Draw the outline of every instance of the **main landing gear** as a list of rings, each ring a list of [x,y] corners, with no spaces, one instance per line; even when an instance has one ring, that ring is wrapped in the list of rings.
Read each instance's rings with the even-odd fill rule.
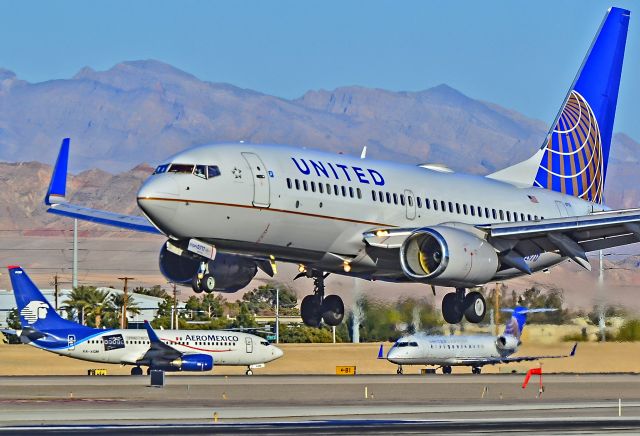
[[[472,374],[481,374],[481,367],[472,367]]]
[[[319,327],[322,320],[329,326],[337,326],[344,320],[344,304],[341,298],[336,295],[329,295],[325,297],[325,289],[324,280],[329,274],[313,270],[309,272],[307,271],[298,274],[297,278],[305,276],[314,279],[314,294],[304,297],[301,303],[301,316],[305,325],[313,327]]]
[[[192,280],[192,289],[197,293],[201,293],[203,292],[210,293],[214,291],[216,283],[215,277],[209,273],[208,266],[208,262],[202,261],[197,273]]]
[[[137,366],[131,369],[131,375],[134,376],[141,376],[143,375],[143,371],[141,367]]]
[[[463,316],[471,323],[478,323],[482,321],[486,312],[486,303],[484,297],[478,292],[474,291],[470,292],[465,296],[466,288],[456,288],[456,291],[445,295],[442,302],[442,312],[445,322],[452,324],[456,324],[460,322]]]

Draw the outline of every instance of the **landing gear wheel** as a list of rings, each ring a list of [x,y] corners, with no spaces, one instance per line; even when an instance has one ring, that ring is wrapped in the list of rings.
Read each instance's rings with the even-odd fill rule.
[[[484,318],[486,311],[486,303],[484,297],[478,292],[474,291],[469,293],[464,299],[464,305],[465,309],[464,314],[465,318],[471,323],[477,323],[481,322]]]
[[[330,326],[337,326],[343,321],[344,317],[344,304],[342,300],[339,296],[335,295],[330,295],[325,297],[322,303],[321,308],[322,318],[325,323]]]
[[[131,369],[131,375],[134,376],[141,376],[143,375],[143,371],[141,367],[137,366]]]
[[[202,289],[207,293],[210,293],[214,291],[216,283],[215,277],[213,275],[206,273],[203,277],[201,284]]]
[[[456,293],[447,293],[444,297],[442,303],[442,311],[443,317],[446,322],[450,324],[457,324],[462,320],[463,314],[462,306],[459,301],[457,297]]]
[[[479,367],[473,367],[472,369],[472,373],[475,374],[481,374],[481,368]]]
[[[397,369],[397,373],[398,375],[402,375],[403,373],[403,369],[401,365],[399,365]]]
[[[447,375],[452,373],[452,367],[450,366],[443,366],[442,369],[443,374],[447,374]]]
[[[150,375],[151,373],[151,369],[152,368],[148,367],[146,369],[146,375]]]
[[[202,283],[197,274],[193,276],[192,283],[192,289],[197,293],[201,293],[203,292]]]
[[[309,295],[304,297],[301,303],[301,316],[305,325],[312,327],[319,327],[321,321],[321,317],[319,299],[316,295]]]
[[[249,376],[253,375],[253,371],[251,369],[247,369],[245,373],[248,377]]]

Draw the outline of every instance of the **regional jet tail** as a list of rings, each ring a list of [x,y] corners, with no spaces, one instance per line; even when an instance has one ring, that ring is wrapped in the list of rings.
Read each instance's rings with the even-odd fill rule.
[[[130,216],[73,205],[65,199],[69,140],[63,142],[46,199],[48,212],[139,231],[166,235],[166,241],[160,252],[160,270],[171,282],[191,285],[196,292],[234,292],[248,285],[259,269],[273,276],[276,261],[298,264],[300,278],[313,279],[314,293],[302,299],[301,316],[306,325],[337,325],[344,319],[344,304],[338,295],[325,295],[325,278],[330,273],[386,282],[415,282],[456,289],[443,297],[442,314],[448,323],[480,322],[486,313],[485,297],[469,288],[545,270],[569,259],[589,270],[587,252],[640,242],[640,209],[611,210],[602,203],[630,12],[612,7],[606,14],[600,29],[539,150],[528,160],[486,176],[459,174],[433,164],[410,165],[280,145],[237,143],[203,145],[182,151],[161,163],[138,191],[137,202],[145,216]]]
[[[113,364],[132,365],[131,375],[142,375],[141,366],[168,371],[208,371],[213,369],[214,364],[224,366],[246,366],[248,376],[253,370],[284,355],[281,350],[258,336],[240,332],[205,330],[162,330],[158,333],[145,321],[145,330],[123,329],[100,329],[88,327],[60,317],[23,269],[18,266],[8,266],[9,272],[19,313],[22,329],[11,333],[16,334],[22,342],[53,353],[82,360]]]
[[[487,335],[461,336],[434,336],[421,333],[412,335],[399,339],[388,352],[387,360],[398,365],[397,374],[403,374],[403,365],[416,365],[435,366],[442,368],[443,374],[450,374],[453,366],[471,366],[473,374],[481,374],[481,366],[556,358],[572,357],[576,354],[577,342],[568,355],[512,356],[518,349],[521,344],[520,338],[526,322],[527,314],[554,311],[555,309],[540,308],[530,309],[520,306],[511,309],[502,309],[503,312],[513,313],[508,321],[502,335],[496,337]],[[381,350],[379,358],[383,355]]]

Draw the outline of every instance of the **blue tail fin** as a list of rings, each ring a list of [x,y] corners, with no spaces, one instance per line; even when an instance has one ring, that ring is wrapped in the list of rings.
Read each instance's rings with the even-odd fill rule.
[[[578,197],[599,204],[603,202],[603,193],[610,148],[630,13],[628,10],[613,7],[609,9],[585,59],[542,147],[543,153],[534,182],[536,186]]]
[[[45,204],[49,206],[64,199],[66,194],[66,187],[68,164],[70,138],[64,138],[61,144],[60,150],[53,170],[51,179],[47,193],[45,197]]]
[[[9,266],[8,268],[21,323],[23,329],[28,328],[32,328],[41,331],[56,329],[73,328],[84,328],[80,324],[61,318],[41,292],[31,280],[23,269],[18,266]]]
[[[517,306],[512,309],[501,309],[502,312],[512,313],[511,318],[507,321],[503,335],[515,336],[516,338],[520,338],[526,322],[528,313],[536,313],[556,311],[558,309],[548,308],[537,308],[531,309],[521,306]]]

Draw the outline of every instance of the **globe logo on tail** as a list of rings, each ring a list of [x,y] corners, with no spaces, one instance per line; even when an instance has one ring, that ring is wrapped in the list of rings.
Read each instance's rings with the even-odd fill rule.
[[[589,104],[583,96],[576,91],[572,89],[554,128],[550,133],[544,147],[545,151],[535,180],[534,185],[581,198],[598,204],[602,203],[603,198],[604,172],[604,162],[601,136],[598,122]]]
[[[30,324],[34,324],[37,320],[46,318],[48,311],[48,305],[41,301],[32,301],[23,308],[20,312],[21,316]]]

